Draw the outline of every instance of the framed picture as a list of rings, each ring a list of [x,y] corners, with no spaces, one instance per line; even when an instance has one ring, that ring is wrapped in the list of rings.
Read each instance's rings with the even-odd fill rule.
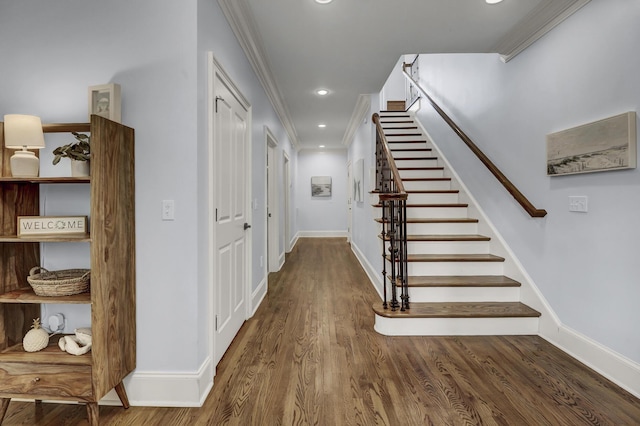
[[[311,177],[311,193],[312,197],[330,197],[331,195],[332,186],[331,177],[327,176],[317,176],[315,177]]]
[[[355,164],[353,175],[353,198],[355,202],[363,202],[364,198],[363,192],[364,168],[364,163],[363,159],[358,159]]]
[[[121,109],[120,86],[119,84],[112,83],[108,84],[89,87],[89,115],[93,114],[98,115],[116,122],[121,122]]]
[[[623,169],[636,168],[636,147],[637,143],[636,128],[636,112],[628,112],[622,114],[558,132],[547,135],[547,175],[553,176]]]

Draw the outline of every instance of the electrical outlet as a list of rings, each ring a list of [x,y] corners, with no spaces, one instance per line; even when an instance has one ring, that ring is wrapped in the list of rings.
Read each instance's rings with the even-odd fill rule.
[[[162,203],[162,220],[165,221],[171,221],[175,219],[175,204],[174,200],[163,200]]]
[[[588,212],[588,196],[569,196],[569,211],[574,212]]]

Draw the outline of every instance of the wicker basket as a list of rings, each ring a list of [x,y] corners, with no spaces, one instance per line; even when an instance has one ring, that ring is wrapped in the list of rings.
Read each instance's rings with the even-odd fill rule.
[[[90,274],[90,270],[86,269],[73,269],[54,271],[49,271],[42,267],[36,266],[31,269],[27,280],[37,296],[65,296],[83,293],[89,290]]]

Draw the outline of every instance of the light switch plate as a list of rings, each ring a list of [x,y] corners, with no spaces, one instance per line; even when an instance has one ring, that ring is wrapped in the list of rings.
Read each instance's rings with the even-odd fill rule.
[[[588,196],[569,196],[569,211],[574,212],[588,212]]]
[[[174,200],[163,200],[162,203],[162,220],[165,221],[170,221],[175,219],[175,204]]]

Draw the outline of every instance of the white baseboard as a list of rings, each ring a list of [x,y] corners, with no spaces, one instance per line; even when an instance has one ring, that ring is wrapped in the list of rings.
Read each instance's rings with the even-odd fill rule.
[[[132,406],[173,407],[201,407],[209,393],[213,385],[214,368],[209,357],[196,373],[134,372],[123,380],[129,401]],[[100,405],[121,405],[120,400],[113,389],[100,401]]]
[[[297,243],[297,242],[299,238],[299,233],[296,233],[293,237],[290,242],[290,250],[292,251]]]
[[[278,270],[281,270],[285,263],[285,260],[286,254],[284,251],[279,257],[279,265]]]
[[[267,293],[268,289],[268,279],[266,276],[260,283],[256,289],[252,292],[251,299],[251,316],[253,316],[260,305],[262,301],[265,297]]]
[[[348,234],[346,230],[344,231],[299,231],[296,238],[321,238],[342,237],[347,238]]]
[[[563,325],[557,329],[557,334],[552,336],[541,334],[541,337],[548,341],[587,366],[618,385],[632,394],[636,397],[640,398],[640,364],[633,361],[617,353],[609,348],[570,328]]]
[[[382,291],[383,287],[383,284],[381,276],[381,272],[378,272],[370,263],[364,255],[356,244],[352,240],[351,244],[352,250],[368,277],[372,285],[378,294],[381,300],[383,300],[383,295]]]

